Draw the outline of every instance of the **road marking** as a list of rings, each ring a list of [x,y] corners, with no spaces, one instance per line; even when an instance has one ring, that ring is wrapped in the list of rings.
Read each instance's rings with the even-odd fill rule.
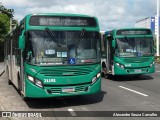
[[[69,108],[68,110],[72,116],[77,116],[77,115],[72,108]]]
[[[144,94],[134,90],[121,86],[119,86],[119,87],[133,92],[141,95],[147,97],[149,95]]]

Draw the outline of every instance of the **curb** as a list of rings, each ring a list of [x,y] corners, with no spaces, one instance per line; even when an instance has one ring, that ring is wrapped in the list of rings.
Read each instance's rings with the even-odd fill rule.
[[[5,71],[3,70],[0,74],[1,77]]]
[[[2,76],[2,75],[5,71],[4,67],[5,68],[4,62],[0,62],[0,76]]]

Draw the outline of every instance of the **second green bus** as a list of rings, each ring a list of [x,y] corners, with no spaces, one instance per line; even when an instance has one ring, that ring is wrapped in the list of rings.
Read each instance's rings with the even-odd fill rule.
[[[124,28],[122,29],[115,29],[110,31],[106,31],[102,36],[101,42],[103,43],[102,46],[102,59],[101,57],[102,71],[107,79],[110,75],[134,75],[138,76],[142,74],[146,74],[153,73],[155,72],[154,57],[154,39],[153,35],[150,29],[142,28]]]

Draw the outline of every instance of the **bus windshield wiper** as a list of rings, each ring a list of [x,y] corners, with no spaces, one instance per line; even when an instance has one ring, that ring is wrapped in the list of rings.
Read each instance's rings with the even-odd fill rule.
[[[87,30],[83,29],[82,30],[80,33],[78,38],[76,42],[75,49],[75,53],[77,57],[77,49],[79,45],[80,41],[84,35],[86,31]]]
[[[133,41],[132,43],[132,41],[128,40],[127,36],[124,37],[125,39],[129,44],[131,46],[134,48],[135,45]]]
[[[81,34],[80,32],[79,37],[76,42],[76,50],[78,47],[81,39],[85,34],[86,30],[84,29],[82,29]]]
[[[61,47],[61,46],[56,39],[56,38],[53,33],[48,29],[50,28],[45,28],[45,29],[52,39],[55,43],[56,43],[57,47]]]

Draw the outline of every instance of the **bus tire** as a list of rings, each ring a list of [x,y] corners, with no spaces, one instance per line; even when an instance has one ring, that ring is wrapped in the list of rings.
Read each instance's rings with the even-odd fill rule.
[[[101,72],[101,77],[104,77],[104,72]]]
[[[30,101],[30,98],[26,97],[20,92],[21,97],[23,101]]]
[[[20,81],[20,77],[19,72],[17,76],[18,80],[18,90],[20,93],[22,89],[22,85]]]
[[[7,77],[8,85],[12,85],[12,83],[9,78],[9,72],[8,67],[6,71]]]
[[[136,74],[138,75],[134,75],[134,78],[140,78],[142,74]]]
[[[104,78],[107,79],[111,78],[111,75],[110,74],[106,74],[105,73]]]

